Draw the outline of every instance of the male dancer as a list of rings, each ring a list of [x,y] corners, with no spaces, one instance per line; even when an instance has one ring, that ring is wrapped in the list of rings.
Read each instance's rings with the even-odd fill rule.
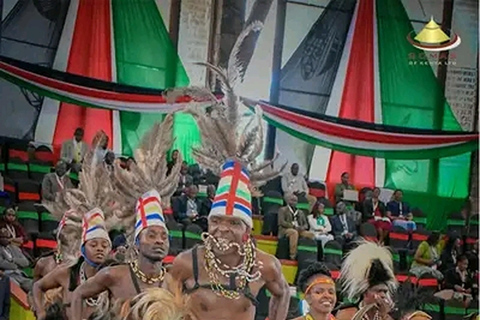
[[[49,273],[62,263],[67,264],[75,260],[77,258],[68,254],[71,250],[71,246],[77,242],[76,239],[80,239],[81,232],[75,232],[79,229],[73,226],[73,229],[69,227],[70,222],[67,218],[72,211],[66,211],[59,223],[57,230],[57,249],[49,254],[42,257],[36,262],[33,272],[33,278],[34,282],[38,281]],[[71,229],[63,233],[67,229]]]
[[[299,288],[305,295],[305,299],[308,304],[309,309],[306,315],[293,320],[335,320],[332,314],[332,311],[335,306],[337,300],[336,293],[336,286],[334,281],[331,277],[330,271],[328,269],[323,263],[315,262],[301,272],[298,279]]]
[[[350,252],[344,260],[340,271],[341,275],[340,279],[347,299],[357,303],[341,306],[336,315],[336,320],[350,320],[356,316],[357,312],[366,313],[360,318],[369,319],[387,320],[392,318],[388,315],[393,307],[393,302],[392,298],[398,285],[393,270],[393,264],[391,254],[388,249],[373,242],[364,242]]]
[[[169,276],[162,265],[162,261],[169,251],[169,244],[168,233],[160,202],[160,197],[157,191],[153,190],[146,193],[138,200],[137,211],[137,216],[134,242],[138,251],[138,255],[137,259],[126,264],[114,266],[102,269],[99,273],[78,287],[74,292],[71,299],[72,303],[72,315],[71,320],[82,320],[82,301],[96,296],[104,291],[108,291],[112,300],[115,301],[119,300],[124,301],[131,299],[145,290],[149,288],[158,288],[166,285],[165,279]]]
[[[262,25],[257,22],[250,25],[240,34],[230,56],[227,71],[205,63],[210,69],[218,75],[224,90],[224,99],[220,104],[208,89],[191,88],[175,90],[167,92],[167,100],[185,92],[203,101],[209,97],[213,105],[208,112],[200,112],[197,107],[185,110],[193,115],[199,127],[202,138],[202,145],[191,152],[202,169],[208,169],[221,177],[208,218],[208,232],[203,234],[204,245],[192,249],[177,256],[171,270],[172,276],[184,285],[186,292],[192,294],[192,307],[199,320],[253,320],[255,316],[256,295],[264,285],[272,295],[269,311],[269,320],[285,320],[287,315],[290,295],[288,285],[282,274],[280,262],[274,257],[257,249],[254,245],[251,236],[252,225],[251,190],[279,175],[279,172],[264,172],[272,167],[273,160],[260,163],[255,163],[263,149],[263,133],[261,112],[257,111],[252,120],[256,120],[257,126],[251,128],[250,124],[242,128],[241,124],[240,103],[234,91],[236,83],[242,81],[245,68],[241,64],[239,58],[243,40],[253,31],[259,31]]]
[[[114,171],[113,180],[116,200],[125,209],[117,214],[127,230],[127,234],[134,233],[134,237],[131,241],[138,252],[137,256],[127,264],[105,268],[75,291],[72,297],[72,320],[81,320],[82,308],[82,300],[95,296],[108,290],[112,304],[132,298],[149,288],[158,288],[166,285],[166,281],[169,276],[162,264],[163,258],[168,254],[169,246],[168,230],[166,226],[162,208],[176,189],[182,162],[178,154],[179,159],[171,169],[171,174],[167,176],[167,168],[166,155],[168,150],[173,144],[172,134],[173,124],[173,115],[168,115],[161,124],[155,124],[149,132],[144,135],[139,147],[135,153],[136,163],[132,163],[129,171],[121,169],[118,163]]]
[[[82,236],[81,257],[75,265],[69,266],[65,265],[57,268],[35,283],[33,287],[33,300],[36,313],[37,319],[41,320],[45,318],[46,314],[43,301],[44,293],[49,290],[61,287],[63,290],[63,301],[65,308],[69,307],[71,291],[72,293],[78,285],[84,283],[87,279],[92,277],[96,274],[98,266],[104,262],[111,248],[111,243],[105,225],[105,220],[103,212],[99,209],[95,208],[84,215],[82,229]],[[81,319],[86,319],[101,302],[101,297],[85,300],[88,307],[81,315]],[[63,316],[71,317],[70,313],[67,308],[67,312]]]

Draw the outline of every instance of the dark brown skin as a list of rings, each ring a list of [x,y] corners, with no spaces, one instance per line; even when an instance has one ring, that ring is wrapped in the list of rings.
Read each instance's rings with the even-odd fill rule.
[[[254,319],[255,315],[255,307],[250,300],[243,296],[241,298],[233,300],[218,296],[215,292],[209,289],[201,288],[192,293],[192,300],[194,313],[198,316],[198,320],[243,320]],[[290,294],[288,285],[285,280],[281,271],[281,266],[278,260],[274,257],[257,249],[257,259],[263,263],[262,276],[259,280],[249,284],[253,296],[257,296],[261,288],[265,285],[272,294],[269,310],[269,319],[274,320],[285,320],[288,310]],[[171,272],[174,279],[183,283],[188,288],[192,288],[194,284],[192,257],[191,249],[180,254],[174,261]],[[204,253],[203,247],[198,247],[199,279],[199,284],[208,284],[210,281],[204,267],[205,262],[203,257]],[[228,283],[225,277],[222,282]]]
[[[82,300],[91,297],[93,297],[105,291],[109,291],[112,301],[122,301],[130,299],[137,295],[128,265],[121,265],[102,269],[96,276],[89,279],[75,290],[71,297],[72,305],[72,315],[71,320],[82,320],[81,316],[83,307]],[[158,271],[161,266],[161,262],[168,252],[169,246],[168,233],[163,227],[157,226],[153,226],[141,231],[139,238],[140,240],[138,261],[139,269],[149,277],[153,277],[158,275]],[[162,283],[147,284],[137,279],[141,292],[148,288],[166,287],[166,285],[169,281],[170,276],[167,273]]]
[[[53,270],[58,266],[55,260],[55,256],[54,255],[50,255],[50,256],[43,257],[38,260],[33,271],[33,278],[34,282],[38,281],[39,280],[45,276]]]
[[[255,315],[255,307],[250,300],[243,296],[238,299],[228,299],[217,295],[213,290],[201,288],[192,293],[193,312],[198,316],[198,320],[253,320]],[[285,320],[288,312],[290,294],[288,285],[281,271],[281,264],[275,257],[256,249],[257,266],[263,264],[260,279],[249,284],[252,295],[257,296],[260,289],[265,285],[272,295],[269,308],[269,320]],[[240,244],[250,236],[250,230],[242,220],[236,217],[228,216],[211,216],[209,220],[208,233],[213,237]],[[174,261],[171,272],[174,279],[189,288],[194,287],[194,280],[192,256],[192,250],[180,254]],[[242,258],[238,253],[236,248],[223,252],[214,249],[214,254],[223,263],[230,266],[236,266],[241,262]],[[205,270],[204,247],[198,247],[199,284],[208,284],[210,280]],[[228,279],[219,276],[221,282],[227,284]]]
[[[46,313],[44,302],[44,295],[47,291],[52,289],[63,288],[63,303],[66,304],[70,303],[71,297],[71,293],[69,290],[71,267],[65,266],[59,266],[38,281],[34,283],[32,290],[33,292],[33,298],[34,310],[36,310],[37,319],[41,320],[45,317]],[[109,242],[104,239],[93,239],[86,242],[85,246],[87,257],[95,263],[100,264],[104,262],[111,248]],[[96,274],[97,269],[85,263],[85,273],[88,280]],[[87,319],[93,312],[95,308],[89,307],[84,309],[80,315],[80,319]],[[67,308],[67,315],[70,320],[71,318],[71,308]]]

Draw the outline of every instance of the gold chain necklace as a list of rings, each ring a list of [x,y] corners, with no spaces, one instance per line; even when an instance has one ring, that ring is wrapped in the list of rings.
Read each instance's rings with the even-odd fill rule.
[[[138,278],[143,282],[147,284],[152,284],[163,281],[166,273],[166,269],[163,267],[161,267],[159,276],[153,277],[149,277],[143,272],[139,269],[138,265],[138,261],[132,261],[134,262],[130,262],[130,266],[132,269],[137,278]]]

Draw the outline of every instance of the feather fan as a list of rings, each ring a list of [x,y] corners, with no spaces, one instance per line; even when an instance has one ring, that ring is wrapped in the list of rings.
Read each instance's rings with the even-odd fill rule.
[[[260,108],[255,108],[255,112],[249,122],[244,128],[240,127],[240,101],[234,91],[236,86],[243,81],[246,69],[246,63],[240,59],[243,42],[251,32],[259,32],[262,28],[262,24],[257,21],[246,27],[239,36],[231,52],[226,69],[207,63],[198,63],[216,74],[221,83],[224,96],[223,101],[219,102],[210,95],[211,90],[195,87],[189,91],[183,88],[169,90],[167,96],[175,98],[186,93],[192,94],[194,101],[209,99],[212,104],[209,112],[200,112],[194,102],[183,111],[191,114],[197,122],[202,138],[202,146],[194,148],[192,153],[197,162],[206,169],[210,169],[215,174],[220,174],[222,164],[230,158],[240,162],[250,173],[251,186],[258,187],[279,175],[285,167],[286,163],[277,171],[270,169],[273,161],[268,161],[261,164],[256,164],[255,159],[261,154],[264,145],[262,113]]]
[[[348,253],[342,264],[340,281],[347,298],[352,301],[361,298],[361,295],[372,286],[381,283],[387,284],[390,296],[394,293],[397,287],[397,282],[393,270],[392,255],[388,249],[373,242],[362,241],[359,246]]]
[[[119,162],[115,163],[115,169],[111,181],[113,185],[113,191],[112,195],[120,205],[121,210],[117,210],[117,216],[120,220],[121,224],[126,228],[127,234],[133,234],[135,222],[135,205],[137,200],[146,192],[153,189],[158,191],[162,199],[162,206],[166,207],[177,187],[182,161],[181,154],[178,158],[169,175],[167,175],[167,152],[173,145],[174,140],[172,135],[173,127],[173,115],[169,113],[161,123],[156,123],[142,138],[138,147],[135,151],[135,162],[130,167],[130,171],[120,168]]]
[[[132,301],[130,312],[126,319],[131,320],[192,320],[196,319],[191,310],[191,305],[189,296],[183,294],[180,285],[174,285],[173,288],[169,285],[170,291],[162,288],[158,288],[148,289],[136,296]]]

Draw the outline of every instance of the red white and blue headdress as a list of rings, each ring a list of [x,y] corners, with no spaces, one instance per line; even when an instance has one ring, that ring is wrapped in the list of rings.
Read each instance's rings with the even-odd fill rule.
[[[185,110],[194,117],[200,130],[202,141],[201,147],[193,148],[192,153],[198,164],[205,169],[209,169],[221,178],[210,216],[233,216],[241,218],[248,226],[252,227],[251,208],[251,193],[253,189],[278,176],[285,166],[277,171],[271,170],[274,159],[256,163],[256,159],[262,154],[264,144],[262,115],[261,110],[258,106],[246,127],[241,124],[240,102],[234,90],[237,84],[242,82],[246,69],[243,62],[239,60],[241,48],[244,41],[250,33],[260,31],[262,27],[261,22],[255,22],[245,28],[239,36],[231,52],[226,70],[208,63],[197,63],[205,66],[216,74],[222,85],[222,90],[224,94],[223,100],[219,101],[208,88],[191,87],[174,89],[166,91],[167,101],[175,100],[179,96],[187,94],[193,97],[193,101],[202,101],[208,100],[212,104],[207,113],[203,112],[195,102]],[[256,121],[256,125],[251,124]]]
[[[162,207],[160,195],[157,191],[152,189],[144,194],[137,200],[136,207],[135,238],[134,236],[136,242],[138,237],[143,230],[149,227],[154,226],[159,226],[163,227],[168,231],[166,225]]]
[[[129,241],[135,244],[141,231],[151,226],[161,226],[166,228],[166,223],[163,211],[168,208],[171,196],[177,189],[182,160],[180,155],[168,176],[167,155],[168,151],[173,145],[173,115],[169,113],[161,123],[156,123],[149,132],[144,135],[138,147],[135,151],[135,157],[136,163],[132,163],[129,171],[122,169],[117,162],[112,179],[115,190],[115,198],[122,206],[123,210],[118,215],[129,236]]]

